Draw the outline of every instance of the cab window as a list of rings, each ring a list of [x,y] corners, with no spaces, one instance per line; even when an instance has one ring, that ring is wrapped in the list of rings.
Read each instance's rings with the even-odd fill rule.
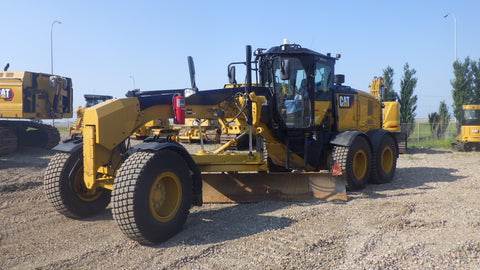
[[[331,90],[333,82],[333,74],[332,70],[330,66],[322,62],[317,62],[315,67],[314,88],[314,97],[316,101],[331,101]]]

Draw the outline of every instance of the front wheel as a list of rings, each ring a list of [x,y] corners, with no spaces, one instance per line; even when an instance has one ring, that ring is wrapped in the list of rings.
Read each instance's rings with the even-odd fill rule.
[[[104,210],[110,202],[111,195],[111,191],[99,188],[95,189],[87,189],[84,183],[83,176],[83,152],[79,150],[74,153],[57,153],[49,163],[44,176],[44,188],[47,199],[57,211],[66,216],[73,218],[84,218],[92,216]]]
[[[143,244],[152,245],[166,240],[180,231],[187,218],[191,204],[193,188],[192,179],[189,168],[185,160],[176,152],[169,150],[162,150],[158,152],[136,152],[125,161],[119,171],[114,185],[113,198],[113,217],[121,231],[130,238]]]

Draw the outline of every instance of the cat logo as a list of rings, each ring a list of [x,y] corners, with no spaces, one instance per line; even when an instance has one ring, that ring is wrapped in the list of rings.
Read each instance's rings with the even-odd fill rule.
[[[12,101],[14,94],[12,90],[13,89],[7,88],[0,88],[0,99],[3,99],[5,101]]]
[[[341,108],[348,109],[352,107],[354,103],[354,95],[339,95],[338,102],[339,100],[339,107]]]

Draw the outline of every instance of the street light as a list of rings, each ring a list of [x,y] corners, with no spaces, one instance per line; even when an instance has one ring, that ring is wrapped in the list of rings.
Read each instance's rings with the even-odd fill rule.
[[[61,22],[56,20],[52,22],[51,29],[51,73],[53,76],[53,27],[55,23],[61,24]]]
[[[455,39],[455,62],[457,59],[457,27],[456,18],[454,14],[452,13],[447,13],[442,17],[446,18],[449,14],[450,15],[453,17],[454,21],[455,33],[454,31]]]
[[[135,87],[135,80],[133,76],[129,76],[133,81],[133,86],[134,86],[133,90],[137,89]]]

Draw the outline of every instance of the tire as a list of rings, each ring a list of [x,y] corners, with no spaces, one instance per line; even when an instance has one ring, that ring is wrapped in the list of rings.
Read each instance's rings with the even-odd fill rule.
[[[111,190],[101,189],[89,190],[85,187],[83,179],[83,151],[79,150],[75,153],[57,153],[49,163],[44,176],[44,188],[47,199],[59,213],[74,219],[90,217],[95,215],[105,210],[110,201],[111,195]]]
[[[395,141],[393,137],[389,135],[384,135],[381,140],[376,150],[373,155],[372,173],[371,182],[376,184],[380,184],[387,183],[391,182],[395,174],[398,152],[397,147]]]
[[[365,137],[361,136],[357,136],[349,147],[341,146],[334,146],[332,152],[332,160],[331,165],[333,165],[336,160],[345,174],[347,185],[347,189],[351,191],[364,188],[367,184],[371,174],[371,161],[372,157],[370,145]]]
[[[116,178],[112,195],[113,205],[113,216],[117,225],[126,236],[143,244],[151,245],[165,241],[180,231],[187,218],[192,201],[193,185],[189,167],[184,159],[174,151],[168,150],[162,150],[158,152],[151,152],[139,151],[130,156],[121,167]]]

